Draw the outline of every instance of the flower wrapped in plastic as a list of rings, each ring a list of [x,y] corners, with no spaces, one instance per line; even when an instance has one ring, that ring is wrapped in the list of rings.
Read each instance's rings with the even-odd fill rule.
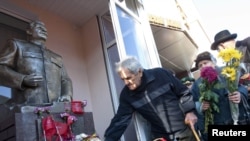
[[[66,113],[62,113],[60,114],[61,118],[63,118],[66,122],[68,125],[72,125],[77,119],[75,116],[68,114],[70,113],[64,112]]]
[[[61,113],[60,116],[66,123],[69,128],[70,134],[70,138],[73,138],[74,136],[72,131],[72,127],[71,126],[77,119],[75,116],[71,115],[67,112],[63,112],[65,113]]]
[[[225,64],[225,65],[222,70],[221,74],[225,77],[226,81],[226,87],[229,92],[229,94],[231,94],[235,91],[237,91],[239,82],[240,75],[239,71],[240,61],[242,57],[242,53],[234,47],[230,47],[220,51],[219,56],[223,61]],[[237,125],[239,115],[239,111],[238,104],[234,103],[230,101],[230,107],[232,119],[234,120],[234,125]]]
[[[36,119],[36,123],[37,127],[39,127],[44,126],[40,124],[42,124],[42,121],[44,121],[44,114],[48,114],[49,116],[51,107],[35,107],[34,112],[36,115],[37,113],[38,119]],[[43,133],[43,138],[46,140],[47,137],[46,132],[44,129],[42,129]],[[40,135],[39,136],[40,138]]]
[[[219,103],[219,97],[216,93],[211,90],[216,89],[222,88],[221,87],[221,86],[218,79],[218,74],[216,70],[214,68],[210,67],[203,67],[201,71],[201,76],[202,80],[199,86],[200,93],[200,97],[199,100],[202,104],[203,101],[206,101],[210,103],[210,107],[206,110],[204,111],[205,121],[205,131],[203,132],[207,132],[208,130],[208,125],[214,123],[214,112],[219,112],[218,101]]]

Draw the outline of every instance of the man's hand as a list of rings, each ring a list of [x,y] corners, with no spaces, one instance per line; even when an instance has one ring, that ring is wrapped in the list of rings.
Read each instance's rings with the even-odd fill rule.
[[[195,128],[194,125],[197,121],[197,117],[196,116],[193,112],[190,112],[186,114],[185,123],[185,124],[189,125],[197,141],[200,141],[200,138],[197,133]]]
[[[33,75],[28,75],[24,77],[23,84],[24,86],[31,87],[38,87],[41,83],[43,80],[43,76],[39,75],[31,74]]]
[[[240,92],[236,91],[232,93],[231,92],[228,96],[230,102],[231,101],[236,104],[240,103],[241,99],[241,95]]]
[[[202,111],[206,111],[210,106],[210,103],[207,101],[202,101],[201,108]]]
[[[192,112],[188,112],[190,113],[186,113],[185,120],[186,125],[187,124],[194,125],[197,121],[197,116]]]

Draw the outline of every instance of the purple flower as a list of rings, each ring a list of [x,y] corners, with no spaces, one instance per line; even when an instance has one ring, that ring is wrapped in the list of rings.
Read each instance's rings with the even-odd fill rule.
[[[218,74],[214,68],[212,67],[204,67],[201,71],[201,77],[206,80],[210,83],[211,83],[215,82],[218,78],[217,79]]]
[[[205,132],[209,131],[208,130],[208,125],[214,123],[213,118],[214,120],[214,112],[219,112],[218,104],[219,98],[219,96],[214,92],[210,89],[214,89],[214,88],[218,89],[221,87],[219,82],[218,81],[218,74],[214,68],[212,67],[205,67],[201,69],[201,73],[200,75],[202,79],[203,79],[199,85],[200,96],[199,101],[201,102],[205,101],[209,101],[210,106],[208,109],[204,111],[205,119]]]

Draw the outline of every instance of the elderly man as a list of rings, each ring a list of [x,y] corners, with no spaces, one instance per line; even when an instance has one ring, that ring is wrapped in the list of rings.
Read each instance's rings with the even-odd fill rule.
[[[47,30],[43,22],[39,21],[34,21],[36,22],[32,22],[27,30],[27,34],[29,35],[29,41],[25,41],[16,39],[9,40],[6,45],[0,53],[0,85],[6,86],[11,88],[11,92],[12,96],[10,100],[6,102],[6,105],[13,107],[17,105],[45,105],[57,101],[72,101],[72,83],[64,67],[61,56],[51,51],[46,48],[45,43],[47,39]]]
[[[249,51],[250,49],[250,37],[244,38],[246,39],[239,41],[241,40],[236,41],[237,35],[236,33],[231,34],[230,31],[225,29],[226,30],[223,30],[217,33],[214,37],[214,41],[211,46],[211,50],[217,50],[219,51],[228,47],[234,47],[239,48],[246,47]]]
[[[161,68],[147,69],[143,69],[140,63],[133,57],[129,57],[116,64],[118,75],[119,73],[120,78],[124,81],[125,85],[120,95],[120,104],[117,112],[110,124],[105,133],[105,141],[118,141],[121,136],[129,124],[132,118],[133,113],[136,111],[149,121],[151,125],[152,140],[159,138],[164,138],[168,140],[189,141],[195,141],[195,138],[191,130],[187,124],[190,124],[191,126],[196,123],[197,119],[196,115],[194,113],[195,109],[195,105],[190,92],[188,88],[168,70]]]

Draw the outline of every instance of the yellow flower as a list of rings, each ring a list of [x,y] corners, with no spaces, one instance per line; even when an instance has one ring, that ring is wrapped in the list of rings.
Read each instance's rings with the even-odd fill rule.
[[[221,74],[226,77],[227,82],[227,86],[230,92],[237,89],[237,85],[235,85],[235,84],[239,83],[235,81],[239,80],[235,78],[237,78],[237,72],[239,68],[240,62],[242,55],[242,53],[238,50],[233,47],[231,47],[220,51],[218,55],[219,57],[223,59],[223,61],[226,65],[222,70]]]
[[[232,81],[236,80],[236,72],[235,68],[230,67],[226,66],[228,67],[223,68],[221,74],[227,77],[227,79],[228,77],[230,81]]]
[[[221,74],[226,78],[226,87],[230,94],[238,89],[238,79],[235,79],[238,77],[237,72],[238,74],[239,65],[241,60],[242,54],[240,51],[232,47],[233,48],[227,48],[223,50],[220,51],[219,56],[220,57],[221,57],[226,65],[222,70]],[[239,115],[239,111],[238,104],[234,103],[231,102],[231,101],[229,102],[231,113],[231,115],[234,122],[234,125],[237,125]]]
[[[229,63],[232,59],[232,58],[236,60],[240,60],[242,56],[242,53],[238,50],[237,50],[234,48],[226,48],[228,49],[221,50],[218,55],[218,56],[222,58],[225,63]]]

